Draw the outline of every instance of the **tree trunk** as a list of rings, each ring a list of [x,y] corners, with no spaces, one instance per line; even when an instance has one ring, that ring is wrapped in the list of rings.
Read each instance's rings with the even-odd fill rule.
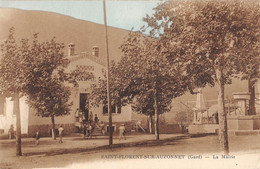
[[[227,117],[225,108],[224,97],[224,90],[223,75],[221,71],[220,70],[216,70],[217,79],[218,87],[218,109],[219,127],[219,138],[220,142],[221,150],[223,154],[228,155],[229,153],[228,137],[227,124]]]
[[[250,95],[249,106],[248,115],[256,115],[255,102],[255,86],[254,81],[253,83],[251,79],[248,79],[248,87]]]
[[[14,111],[16,115],[16,155],[18,156],[22,156],[21,143],[21,124],[20,113],[19,98],[19,92],[15,92],[14,97]]]
[[[155,88],[154,100],[154,104],[155,116],[155,125],[154,123],[155,129],[155,134],[156,140],[159,140],[159,116],[158,109],[157,96],[157,92]]]
[[[149,131],[151,131],[149,117],[149,115],[147,115],[147,131],[145,132],[150,133],[152,133]]]
[[[55,124],[54,115],[51,116],[52,126],[52,137],[55,141],[56,139],[56,135],[55,128]]]
[[[152,114],[149,115],[150,119],[150,123],[149,130],[151,134],[154,134],[154,129],[153,116]]]

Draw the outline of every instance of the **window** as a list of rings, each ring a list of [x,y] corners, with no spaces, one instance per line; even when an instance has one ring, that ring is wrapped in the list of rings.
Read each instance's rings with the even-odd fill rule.
[[[92,54],[97,57],[99,56],[99,47],[98,46],[94,46],[93,49]]]
[[[105,105],[103,107],[103,114],[107,114],[108,112],[108,107],[109,106]]]
[[[121,112],[121,106],[113,104],[112,106],[111,104],[111,113],[120,114]],[[109,106],[105,105],[103,107],[103,114],[108,114],[108,107]]]
[[[116,105],[111,105],[111,112],[114,113],[116,112]]]
[[[120,114],[121,112],[121,105],[118,104],[117,109],[117,113]]]

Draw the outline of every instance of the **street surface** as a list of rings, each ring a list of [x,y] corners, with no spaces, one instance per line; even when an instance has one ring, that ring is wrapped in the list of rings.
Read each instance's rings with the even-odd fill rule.
[[[57,140],[52,140],[49,138],[44,138],[40,139],[40,145],[36,146],[32,138],[23,139],[23,150],[24,156],[20,157],[15,157],[15,144],[14,140],[0,140],[0,146],[1,150],[0,157],[0,168],[22,168],[26,169],[33,168],[52,168],[56,167],[63,168],[112,168],[122,168],[122,164],[126,168],[186,168],[242,168],[253,169],[260,164],[260,136],[244,136],[230,137],[230,156],[223,157],[219,149],[218,136],[214,135],[190,138],[190,137],[178,134],[171,134],[165,135],[161,134],[161,141],[154,141],[154,135],[135,135],[127,136],[127,140],[119,140],[115,137],[114,141],[115,147],[110,149],[107,145],[108,143],[107,137],[97,137],[90,140],[84,140],[79,137],[66,137],[63,144],[59,144]]]

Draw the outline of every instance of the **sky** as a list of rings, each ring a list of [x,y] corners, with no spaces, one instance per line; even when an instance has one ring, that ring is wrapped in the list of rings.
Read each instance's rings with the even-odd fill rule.
[[[50,0],[47,1],[39,0],[38,1],[34,0],[25,1],[21,0],[12,1],[8,0],[0,0],[0,7],[9,8],[15,8],[27,10],[37,10],[53,12],[66,15],[71,16],[75,18],[89,21],[97,23],[104,24],[103,5],[103,0],[80,0],[74,1],[70,0],[58,0],[54,1]],[[145,24],[141,19],[147,14],[151,15],[153,12],[153,8],[157,6],[161,1],[157,0],[148,0],[144,1],[140,0],[106,0],[107,24],[111,26],[120,28],[130,30],[134,27],[134,30],[139,30],[139,28]]]

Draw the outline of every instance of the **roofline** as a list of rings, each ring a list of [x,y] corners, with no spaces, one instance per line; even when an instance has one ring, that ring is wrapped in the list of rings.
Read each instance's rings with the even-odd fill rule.
[[[70,62],[72,62],[82,59],[86,58],[91,60],[103,66],[106,66],[106,64],[105,60],[101,59],[103,58],[97,57],[95,56],[90,54],[87,52],[81,52],[80,54],[76,54],[71,56],[67,56]]]

